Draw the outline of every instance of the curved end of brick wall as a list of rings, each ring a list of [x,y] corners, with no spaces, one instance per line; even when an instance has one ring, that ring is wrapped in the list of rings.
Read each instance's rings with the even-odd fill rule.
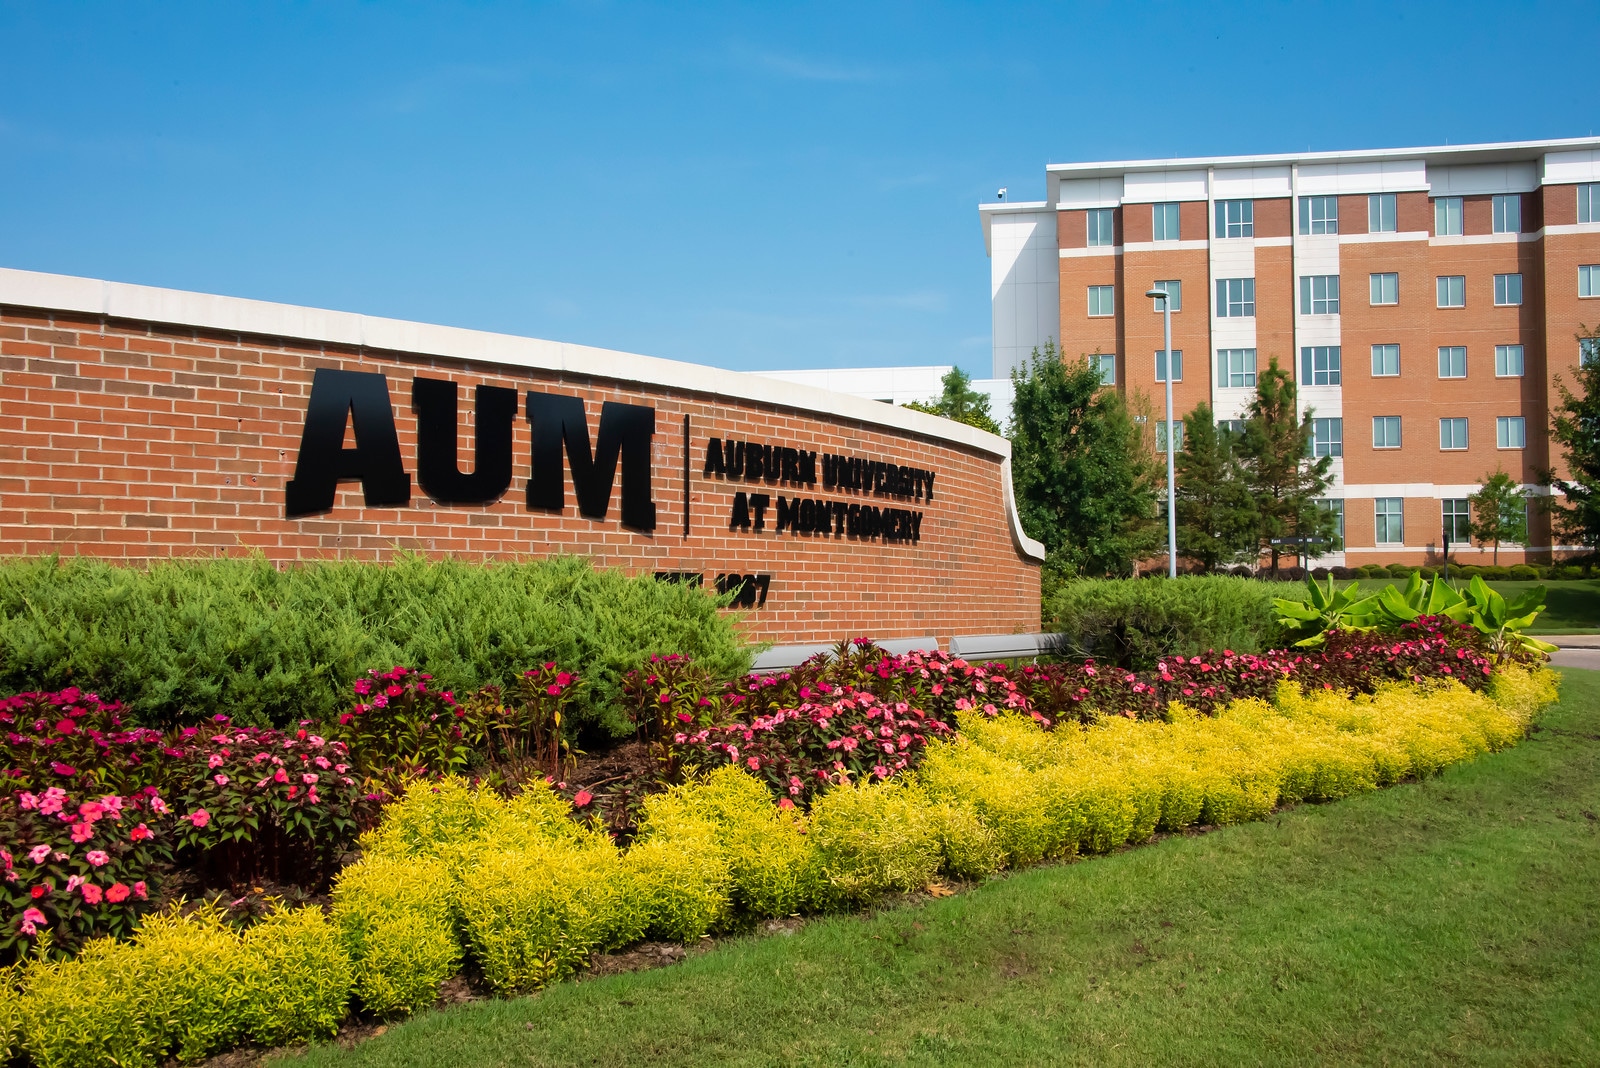
[[[751,638],[781,642],[1037,631],[1041,546],[1021,530],[1011,485],[1008,441],[973,428],[906,409],[742,373],[576,345],[299,307],[0,268],[0,555],[89,555],[128,561],[257,553],[279,562],[337,558],[384,560],[399,550],[494,561],[576,552],[604,566],[671,574],[744,590],[750,605],[742,623]],[[318,370],[381,375],[410,500],[371,507],[362,481],[339,481],[329,511],[289,517],[285,486],[315,462],[301,457],[308,404]],[[455,445],[462,477],[476,468],[475,386],[517,391],[509,486],[483,504],[440,503],[419,484],[416,378],[453,383],[459,409]],[[621,442],[609,492],[590,490],[581,513],[570,453],[593,448],[595,478]],[[548,413],[572,401],[582,402],[588,442],[551,431]],[[647,438],[620,440],[601,416],[613,407],[654,421]],[[538,491],[536,409],[559,466],[552,476],[548,448]],[[730,464],[748,451],[766,461],[733,474],[710,459],[722,447]],[[364,447],[361,426],[345,426],[344,448]]]

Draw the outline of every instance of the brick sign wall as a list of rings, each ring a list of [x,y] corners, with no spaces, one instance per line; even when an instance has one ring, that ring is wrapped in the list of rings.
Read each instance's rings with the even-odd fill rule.
[[[89,555],[128,561],[259,552],[276,561],[340,558],[382,560],[401,550],[490,561],[579,552],[602,566],[663,573],[741,590],[751,636],[783,642],[1038,630],[1039,550],[1015,524],[1005,441],[919,413],[732,372],[532,340],[15,271],[0,273],[0,555]]]

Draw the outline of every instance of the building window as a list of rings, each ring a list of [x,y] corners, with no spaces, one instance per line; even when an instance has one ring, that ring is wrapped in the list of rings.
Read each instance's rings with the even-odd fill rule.
[[[1339,314],[1339,275],[1320,275],[1318,276],[1301,276],[1300,281],[1301,303],[1301,315]]]
[[[1497,448],[1504,449],[1522,449],[1526,447],[1525,426],[1525,418],[1521,416],[1513,417],[1497,417],[1496,423],[1497,435]]]
[[[1090,365],[1097,370],[1101,386],[1114,385],[1116,380],[1115,372],[1116,358],[1114,354],[1103,354],[1097,353],[1089,356]]]
[[[1114,246],[1114,209],[1108,208],[1100,208],[1087,211],[1087,243],[1089,247]]]
[[[1180,205],[1176,203],[1159,203],[1152,205],[1152,232],[1154,241],[1180,241]]]
[[[1435,199],[1435,236],[1460,236],[1463,232],[1463,201],[1461,197],[1441,197]]]
[[[1216,237],[1221,238],[1253,237],[1253,200],[1225,200],[1216,202],[1215,208],[1216,218]]]
[[[1459,308],[1465,306],[1465,276],[1438,276],[1436,281],[1437,295],[1437,307],[1442,308]]]
[[[1497,234],[1516,234],[1521,232],[1521,194],[1509,194],[1507,195],[1496,195],[1492,198],[1493,232]]]
[[[1439,378],[1466,378],[1466,346],[1445,346],[1438,349]]]
[[[1386,497],[1375,499],[1375,541],[1379,544],[1404,544],[1403,524],[1403,498]]]
[[[1345,536],[1344,521],[1344,500],[1336,498],[1330,499],[1315,499],[1314,503],[1319,510],[1332,513],[1335,517],[1335,535],[1342,542]]]
[[[1399,375],[1399,368],[1400,348],[1398,344],[1372,345],[1371,351],[1372,363],[1372,376],[1377,377],[1391,377]]]
[[[1157,280],[1152,285],[1153,289],[1161,290],[1169,295],[1166,302],[1170,303],[1171,310],[1176,313],[1182,310],[1182,283],[1178,280]],[[1163,311],[1162,300],[1152,299],[1153,309],[1158,313]]]
[[[1167,366],[1166,352],[1164,350],[1155,352],[1156,382],[1166,382]],[[1173,381],[1183,381],[1183,350],[1172,350],[1173,372]]]
[[[1373,448],[1378,449],[1397,449],[1401,447],[1401,416],[1378,416],[1373,418]]]
[[[1524,347],[1520,345],[1496,345],[1495,350],[1495,373],[1497,377],[1522,377],[1524,373]]]
[[[1156,423],[1156,451],[1163,454],[1167,452],[1168,429],[1166,421],[1159,419]],[[1172,424],[1173,436],[1177,450],[1181,452],[1184,442],[1184,423],[1180,420],[1174,420]]]
[[[1468,448],[1468,420],[1463,417],[1448,417],[1439,419],[1440,427],[1440,450],[1464,450]]]
[[[1246,317],[1255,315],[1255,278],[1236,278],[1232,279],[1216,279],[1217,315],[1221,317]]]
[[[1370,304],[1375,305],[1391,305],[1398,304],[1398,273],[1372,273],[1370,277]]]
[[[1519,272],[1514,274],[1495,274],[1494,279],[1494,302],[1496,306],[1518,306],[1522,304],[1523,278]]]
[[[1302,370],[1301,381],[1303,385],[1341,385],[1341,346],[1309,346],[1302,348]]]
[[[1577,220],[1581,223],[1600,222],[1600,183],[1589,183],[1577,185]]]
[[[1256,386],[1256,350],[1252,348],[1218,350],[1218,386],[1231,388],[1252,387]]]
[[[1600,297],[1600,265],[1581,265],[1579,269],[1579,297]]]
[[[1331,456],[1336,457],[1342,456],[1342,418],[1312,418],[1311,455],[1315,457]]]
[[[1452,542],[1465,543],[1470,540],[1470,507],[1468,499],[1443,499],[1442,504],[1442,534]]]
[[[1115,312],[1115,287],[1111,285],[1094,285],[1088,287],[1088,315],[1092,317],[1112,316]]]
[[[1600,337],[1579,338],[1579,358],[1580,366],[1587,367],[1600,362]]]
[[[1371,194],[1368,199],[1369,233],[1397,232],[1397,217],[1396,196],[1392,194]]]
[[[1317,196],[1315,197],[1300,197],[1299,202],[1299,234],[1306,235],[1338,234],[1338,199],[1332,196]]]

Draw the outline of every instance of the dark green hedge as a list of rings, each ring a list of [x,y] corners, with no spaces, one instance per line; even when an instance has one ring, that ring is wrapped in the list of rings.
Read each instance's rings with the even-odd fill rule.
[[[1060,586],[1045,603],[1045,627],[1058,633],[1057,655],[1072,658],[1092,657],[1096,660],[1129,668],[1147,669],[1166,656],[1200,654],[1209,649],[1259,653],[1281,643],[1283,636],[1277,626],[1272,599],[1283,595],[1282,584],[1224,576],[1181,576],[1173,579],[1075,580]]]
[[[690,654],[719,675],[746,671],[750,655],[712,595],[690,587],[595,569],[583,558],[560,557],[532,563],[482,565],[407,557],[391,564],[332,562],[277,568],[262,559],[164,563],[143,569],[86,560],[0,561],[0,693],[78,686],[127,703],[140,725],[164,726],[225,712],[241,723],[283,725],[302,718],[328,719],[348,707],[350,682],[370,668],[402,664],[431,672],[444,687],[465,694],[489,683],[505,683],[530,666],[550,660],[577,669],[589,681],[574,723],[619,736],[630,729],[617,708],[621,675],[654,652]]]

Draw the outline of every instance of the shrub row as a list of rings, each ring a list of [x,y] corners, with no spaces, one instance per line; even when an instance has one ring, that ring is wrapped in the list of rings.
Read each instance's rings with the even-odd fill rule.
[[[1273,608],[1273,586],[1241,578],[1223,576],[1183,577],[1159,583],[1139,580],[1076,580],[1062,585],[1044,605],[1045,628],[1058,636],[1060,654],[1131,668],[1150,668],[1161,659],[1177,655],[1191,656],[1214,648],[1256,654],[1283,643]]]
[[[489,684],[510,687],[526,667],[551,660],[583,672],[589,683],[567,724],[620,737],[632,729],[619,713],[621,676],[654,652],[688,653],[717,673],[732,677],[748,669],[749,656],[714,596],[693,587],[596,569],[579,557],[557,557],[534,563],[480,565],[406,557],[390,564],[327,562],[277,568],[262,559],[171,562],[136,570],[86,559],[0,562],[0,693],[77,688],[119,696],[136,726],[161,727],[226,713],[243,725],[286,726],[304,718],[327,722],[346,709],[346,685],[373,665],[407,664],[433,674],[442,689],[469,694]]]
[[[1479,577],[1489,580],[1535,581],[1550,580],[1570,580],[1590,577],[1588,570],[1574,565],[1545,565],[1523,564],[1505,566],[1468,564],[1460,565],[1452,563],[1448,571],[1452,579]],[[1311,573],[1318,578],[1354,579],[1365,578],[1408,578],[1413,574],[1419,574],[1426,579],[1432,579],[1443,573],[1442,567],[1397,564],[1383,565],[1372,564],[1352,567],[1315,568]]]

